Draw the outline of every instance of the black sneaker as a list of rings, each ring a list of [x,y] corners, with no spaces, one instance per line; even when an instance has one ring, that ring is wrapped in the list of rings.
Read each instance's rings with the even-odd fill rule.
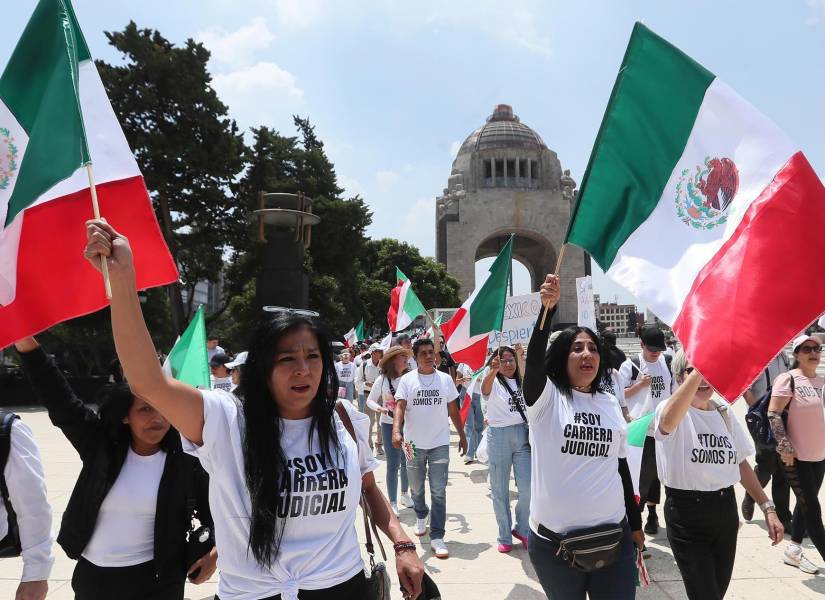
[[[753,518],[755,503],[754,499],[747,494],[745,496],[742,502],[741,507],[742,516],[746,522],[750,522]]]
[[[644,529],[644,533],[651,535],[656,535],[659,530],[658,516],[654,513],[649,512]]]

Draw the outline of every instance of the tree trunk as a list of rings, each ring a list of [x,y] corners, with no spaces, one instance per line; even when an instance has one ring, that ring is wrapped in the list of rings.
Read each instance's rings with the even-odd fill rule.
[[[185,327],[185,317],[180,283],[176,282],[165,287],[169,298],[173,329],[176,335],[181,335]],[[163,194],[158,194],[157,198],[161,216],[161,229],[170,252],[177,267],[177,248],[174,240],[172,219],[168,201]]]

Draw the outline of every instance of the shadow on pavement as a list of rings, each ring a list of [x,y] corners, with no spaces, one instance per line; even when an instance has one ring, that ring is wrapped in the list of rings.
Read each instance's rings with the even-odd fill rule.
[[[547,596],[543,593],[539,591],[522,584],[516,584],[504,600],[546,600]]]

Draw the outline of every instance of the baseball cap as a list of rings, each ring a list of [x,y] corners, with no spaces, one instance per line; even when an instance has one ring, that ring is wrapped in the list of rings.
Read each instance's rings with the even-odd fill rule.
[[[809,340],[814,342],[820,345],[820,342],[818,338],[806,334],[802,334],[794,339],[792,344],[792,348],[793,352],[797,352],[800,346]]]
[[[369,348],[369,352],[371,353],[376,351],[380,351],[383,352],[384,350],[381,346],[381,345],[377,343],[373,343]]]
[[[209,366],[212,367],[224,366],[231,362],[231,360],[226,354],[220,353],[215,355],[210,359]]]
[[[233,361],[226,364],[226,367],[230,369],[234,369],[244,364],[247,358],[248,353],[249,352],[245,351],[238,354]]]
[[[640,336],[641,341],[643,342],[646,348],[652,352],[664,351],[666,348],[664,333],[657,327],[653,326],[648,326],[643,329]]]

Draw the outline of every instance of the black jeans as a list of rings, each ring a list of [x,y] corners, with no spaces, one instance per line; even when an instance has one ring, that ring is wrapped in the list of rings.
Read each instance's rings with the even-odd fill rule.
[[[367,592],[366,579],[362,570],[351,579],[330,588],[318,590],[299,590],[298,594],[299,600],[365,600]],[[260,600],[281,600],[281,595],[279,594]],[[220,600],[220,598],[216,595],[213,600]]]
[[[797,501],[793,515],[792,541],[798,544],[802,542],[806,529],[811,541],[824,559],[825,557],[825,529],[823,525],[821,508],[818,498],[818,494],[823,482],[825,474],[825,461],[814,462],[795,460],[793,466],[783,465],[786,478],[796,497]]]
[[[182,600],[184,596],[185,575],[169,578],[156,578],[154,564],[149,562],[127,567],[99,567],[81,557],[74,570],[71,584],[75,594],[75,600]]]
[[[528,552],[540,583],[549,600],[583,600],[587,597],[591,600],[634,600],[636,592],[636,575],[634,546],[630,536],[629,526],[625,524],[620,556],[616,562],[595,572],[585,573],[574,568],[557,554],[558,545],[530,531],[529,536]]]
[[[733,486],[721,490],[706,492],[679,490],[667,488],[664,514],[667,527],[667,536],[676,562],[682,575],[687,595],[690,600],[719,600],[724,597],[731,578],[735,557],[739,523],[739,516]]]
[[[777,515],[781,521],[786,522],[791,521],[791,513],[789,508],[790,494],[790,487],[785,476],[779,455],[774,449],[764,449],[756,451],[754,472],[763,488],[771,481],[771,497],[776,506]]]
[[[646,502],[650,502],[654,504],[659,504],[661,499],[661,485],[658,476],[656,459],[655,440],[654,436],[647,436],[644,443],[639,482],[640,510],[643,510]]]

